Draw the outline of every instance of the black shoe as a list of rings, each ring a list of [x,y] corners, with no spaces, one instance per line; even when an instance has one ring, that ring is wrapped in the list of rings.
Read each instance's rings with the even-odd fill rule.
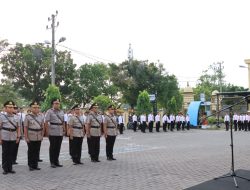
[[[13,170],[9,171],[8,173],[14,174],[17,173]]]
[[[78,163],[78,164],[82,165],[85,164],[80,161],[76,163]]]
[[[15,165],[19,164],[15,161],[11,164]]]
[[[55,164],[56,167],[63,167],[63,165],[62,165],[58,163],[59,164]]]
[[[112,161],[112,158],[108,157],[107,158],[108,161]]]
[[[95,162],[102,162],[98,159],[96,159]]]
[[[96,162],[96,160],[92,159],[91,158],[91,162]]]
[[[78,163],[77,162],[73,162],[73,165],[78,165]]]
[[[116,160],[116,159],[112,157],[111,160]]]
[[[3,175],[7,175],[9,173],[7,171],[3,171]]]
[[[34,171],[36,169],[32,167],[29,167],[30,172],[31,171]]]
[[[41,168],[37,167],[33,168],[36,170],[41,170]]]
[[[43,160],[41,159],[39,159],[38,162],[43,162]]]
[[[55,164],[51,164],[51,168],[56,168],[56,165]]]

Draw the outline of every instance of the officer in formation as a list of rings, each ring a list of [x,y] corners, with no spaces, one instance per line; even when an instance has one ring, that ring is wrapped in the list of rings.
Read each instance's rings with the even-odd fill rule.
[[[14,116],[18,122],[18,126],[20,127],[20,140],[21,138],[21,124],[22,126],[20,115],[18,115],[18,107],[15,103],[13,112]],[[18,152],[20,141],[19,142],[15,144],[15,146],[13,154],[13,158],[12,163],[13,161],[13,165],[18,164],[17,162],[17,158]]]
[[[185,118],[187,129],[188,130],[190,130],[190,119],[189,114],[186,114],[186,118]]]
[[[94,104],[92,104],[90,108],[90,112],[86,120],[86,134],[89,139],[90,149],[90,153],[91,161],[94,162],[100,162],[99,158],[100,148],[100,138],[102,134],[101,130],[103,123],[102,114],[101,116],[98,112],[98,106],[95,102]]]
[[[68,121],[70,145],[70,149],[73,163],[75,164],[73,165],[83,164],[81,161],[81,156],[83,139],[85,134],[85,128],[84,119],[81,113],[81,110],[79,105],[77,104],[72,107],[72,110],[74,110],[74,114],[70,117]]]
[[[124,128],[124,118],[121,112],[120,115],[118,117],[118,122],[119,130],[120,134],[123,134]]]
[[[149,132],[153,132],[154,118],[153,112],[152,114],[151,112],[148,116],[148,124]]]
[[[133,114],[132,120],[133,122],[133,129],[135,133],[137,130],[137,118],[136,114]]]
[[[117,126],[116,117],[114,113],[114,107],[115,106],[112,105],[108,106],[107,114],[104,117],[104,134],[106,141],[106,152],[107,160],[112,161],[112,160],[116,160],[113,156],[113,149],[116,138],[116,137],[118,134],[117,130]]]
[[[24,131],[25,141],[27,142],[28,148],[28,162],[29,170],[31,171],[36,170],[40,170],[39,166],[38,168],[38,163],[40,156],[39,157],[40,152],[41,142],[42,142],[45,130],[44,125],[44,115],[40,113],[40,106],[38,102],[37,101],[33,101],[30,105],[31,111],[31,113],[27,114],[24,121]]]
[[[140,116],[140,120],[141,132],[145,133],[147,131],[145,131],[147,126],[146,119],[146,114],[145,113]]]
[[[228,113],[226,113],[226,115],[224,117],[224,122],[226,127],[226,131],[230,130],[229,129],[230,118]]]
[[[12,167],[13,163],[13,155],[15,154],[16,144],[18,144],[20,140],[20,129],[19,122],[17,118],[14,114],[14,105],[15,105],[13,101],[8,101],[4,103],[4,113],[0,115],[0,143],[2,146],[2,162],[3,174],[5,175],[9,173],[14,174],[15,172]]]
[[[163,131],[166,132],[167,132],[167,131],[168,117],[166,113],[165,112],[162,118],[163,127]]]
[[[234,129],[236,131],[237,131],[238,125],[239,116],[236,114],[238,113],[234,113],[233,117]]]
[[[156,128],[156,132],[160,132],[160,125],[161,125],[160,121],[161,121],[160,115],[158,112],[157,115],[155,117]]]
[[[60,151],[64,133],[65,133],[64,113],[60,108],[60,100],[58,99],[53,99],[51,102],[51,104],[52,108],[47,111],[45,117],[45,128],[47,135],[48,133],[50,143],[49,152],[50,161],[52,169],[53,168],[60,167],[64,166],[59,163],[59,159]]]

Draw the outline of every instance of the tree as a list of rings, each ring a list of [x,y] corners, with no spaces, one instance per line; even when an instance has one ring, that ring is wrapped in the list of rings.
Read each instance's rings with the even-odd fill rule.
[[[28,100],[32,100],[35,98],[39,101],[44,101],[44,93],[51,81],[50,71],[51,65],[51,48],[45,46],[41,44],[31,45],[24,45],[17,43],[15,47],[9,49],[9,53],[5,55],[0,59],[0,63],[2,71],[3,76],[9,78],[4,81],[9,80],[13,84],[15,89],[17,89],[20,94]],[[70,53],[66,51],[62,52],[56,52],[57,59],[55,64],[56,74],[56,85],[58,85],[65,96],[70,92],[70,84],[73,79],[76,65],[74,64]],[[61,83],[64,83],[64,86],[60,86]]]
[[[169,113],[177,114],[178,108],[177,109],[177,104],[175,96],[174,95],[168,103],[167,110]]]
[[[145,90],[141,92],[140,93],[137,100],[137,107],[136,107],[138,115],[139,114],[144,114],[142,113],[150,114],[148,113],[152,112],[151,104],[150,101],[148,92]]]
[[[45,96],[46,98],[42,105],[42,111],[45,111],[49,109],[50,107],[51,109],[51,101],[54,99],[60,99],[61,101],[61,95],[58,87],[54,85],[49,85],[49,86],[46,91]]]
[[[111,103],[111,100],[108,96],[100,95],[94,98],[94,102],[97,103],[101,111],[104,112]]]

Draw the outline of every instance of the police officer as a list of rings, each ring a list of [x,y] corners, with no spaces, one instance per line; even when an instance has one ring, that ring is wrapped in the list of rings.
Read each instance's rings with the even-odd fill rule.
[[[135,133],[137,129],[137,115],[135,114],[134,113],[132,118],[133,124],[133,129]]]
[[[149,132],[153,132],[154,118],[153,112],[152,114],[151,112],[148,116],[148,122]]]
[[[119,130],[120,134],[123,134],[124,126],[124,118],[121,112],[119,116],[118,115],[118,120]]]
[[[160,115],[158,112],[157,115],[155,117],[156,127],[156,131],[159,132],[161,131],[159,131],[160,127]]]
[[[16,105],[14,105],[14,109],[13,112],[14,116],[18,122],[18,126],[20,127],[20,133],[21,131],[21,126],[22,124],[20,116],[17,112],[18,112],[18,106]],[[17,160],[18,151],[20,142],[20,139],[19,142],[15,144],[15,146],[13,154],[13,161],[12,159],[13,165],[14,165],[18,164],[16,160]],[[21,140],[21,136],[20,134],[20,138]]]
[[[188,115],[187,113],[185,118],[187,130],[190,130],[190,120],[189,113]]]
[[[163,128],[164,133],[165,132],[167,132],[167,128],[166,130],[167,126],[167,116],[165,112],[162,118]]]
[[[49,154],[51,166],[53,168],[60,167],[64,166],[59,163],[59,156],[62,142],[64,133],[65,133],[64,117],[64,113],[61,109],[60,111],[60,100],[58,99],[52,99],[51,104],[52,108],[47,111],[45,117],[45,130],[48,132],[50,144],[49,150]]]
[[[170,117],[170,130],[173,131],[174,130],[175,122],[175,118],[174,114],[171,114]]]
[[[20,137],[20,126],[19,128],[17,117],[14,117],[13,111],[14,107],[14,102],[12,101],[8,101],[4,103],[5,110],[5,114],[1,114],[0,117],[0,144],[2,144],[2,162],[3,174],[5,175],[9,173],[15,173],[15,172],[12,168],[12,164],[14,151],[16,144],[19,143]]]
[[[43,114],[40,113],[40,106],[38,102],[37,101],[33,101],[30,105],[31,111],[31,113],[26,115],[24,122],[24,129],[25,141],[27,142],[28,148],[28,163],[29,169],[30,171],[37,170],[41,170],[38,166],[39,157],[40,152],[41,142],[43,140],[44,130],[45,130],[44,125],[44,118]]]
[[[69,137],[71,141],[70,147],[71,146],[70,151],[71,149],[72,160],[74,164],[75,165],[79,164],[83,164],[81,161],[82,144],[85,133],[84,128],[84,119],[82,115],[81,114],[81,110],[79,104],[75,105],[71,108],[74,110],[74,114],[70,117],[68,122],[69,130]]]
[[[239,115],[238,117],[237,113],[234,113],[233,117],[234,129],[236,131],[237,131],[238,123]]]
[[[178,132],[180,130],[181,122],[181,114],[180,111],[176,117],[175,122],[176,120],[176,126]]]
[[[101,129],[101,128],[103,124],[102,117],[99,113],[98,115],[98,105],[95,103],[93,103],[90,107],[90,112],[86,120],[86,134],[89,139],[90,147],[90,151],[91,161],[94,162],[100,162],[99,158],[100,148],[100,138],[102,134]]]
[[[112,161],[112,160],[116,160],[113,156],[113,149],[117,134],[117,127],[116,116],[114,114],[114,107],[115,106],[111,105],[109,106],[108,107],[108,112],[106,116],[105,114],[104,123],[104,133],[106,140],[106,152],[107,160]]]
[[[141,130],[144,134],[145,133],[146,125],[147,127],[146,118],[146,114],[145,113],[140,116],[140,118]]]

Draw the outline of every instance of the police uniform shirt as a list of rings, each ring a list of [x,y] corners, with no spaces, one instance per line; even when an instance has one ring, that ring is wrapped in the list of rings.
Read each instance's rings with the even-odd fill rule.
[[[140,118],[140,122],[143,123],[141,122],[146,122],[146,116],[145,115],[141,115]]]
[[[15,119],[18,121],[18,126],[21,126],[21,122],[22,123],[20,115],[16,114],[14,114]]]
[[[155,117],[155,121],[158,122],[160,121],[160,115],[156,115]]]
[[[246,117],[246,119],[249,123],[250,119],[250,115],[247,114]]]
[[[64,116],[64,112],[61,110],[56,110],[52,108],[48,110],[45,117],[45,121],[49,122],[50,123],[49,126],[49,135],[52,136],[63,136],[63,126]],[[58,114],[58,118],[57,116]]]
[[[9,130],[2,129],[0,130],[1,134],[1,139],[5,141],[15,141],[17,138],[17,129],[16,129],[18,127],[18,123],[19,123],[18,119],[14,114],[10,115],[11,114],[4,114],[7,116],[5,117],[4,115],[0,115],[0,124],[1,128],[11,129]],[[8,119],[13,123],[16,127],[16,128],[8,121]],[[8,117],[9,118],[7,119],[6,117]],[[14,131],[9,131],[12,130]]]
[[[165,114],[162,118],[162,122],[165,123],[167,120],[167,116]]]
[[[180,117],[180,121],[183,122],[185,122],[185,118],[182,114]]]
[[[189,116],[187,115],[185,119],[187,123],[188,122],[190,121],[190,120]]]
[[[175,120],[177,121],[175,122],[179,122],[180,121],[180,117],[181,116],[177,115]]]
[[[43,114],[40,113],[36,115],[37,114],[30,113],[32,114],[27,114],[24,121],[24,127],[27,128],[28,138],[31,141],[41,141],[43,138],[43,132],[44,122],[44,118]]]
[[[225,115],[224,120],[224,122],[228,121],[229,123],[230,120],[229,115]]]
[[[148,117],[148,122],[153,121],[154,121],[154,118],[153,114],[149,114]]]
[[[120,124],[124,123],[124,119],[122,115],[121,114],[118,118],[118,123]]]
[[[137,116],[135,115],[134,114],[132,118],[133,120],[134,123],[136,121],[137,123]]]
[[[83,116],[79,116],[73,115],[75,116],[71,116],[69,119],[68,123],[70,128],[72,128],[73,132],[73,137],[84,137],[84,120]]]
[[[117,126],[116,128],[117,124],[116,121],[116,117],[114,114],[113,116],[109,114],[110,115],[106,115],[104,119],[104,123],[107,127],[107,135],[112,136],[116,136],[117,134]]]
[[[236,121],[240,120],[239,119],[239,116],[236,114],[233,115],[233,120]]]
[[[171,114],[170,117],[170,122],[176,121],[175,120],[175,116]]]
[[[89,124],[90,128],[90,135],[93,136],[101,136],[101,128],[100,124],[102,123],[102,116],[91,111],[89,115],[87,116],[86,123]]]

